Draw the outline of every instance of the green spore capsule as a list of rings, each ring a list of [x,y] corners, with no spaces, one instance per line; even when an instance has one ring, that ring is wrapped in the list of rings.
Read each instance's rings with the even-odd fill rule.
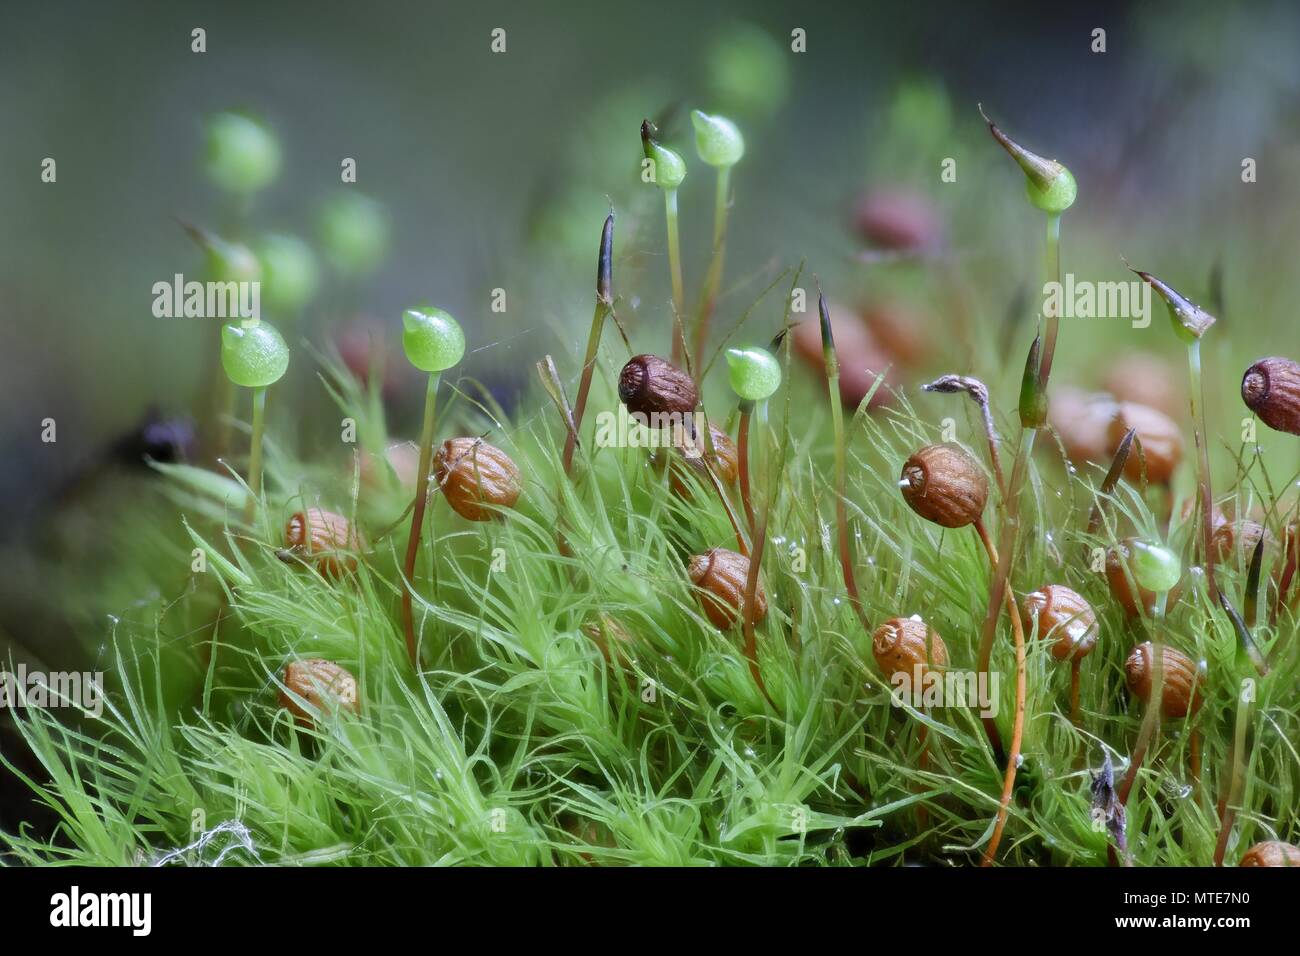
[[[320,275],[315,255],[305,241],[295,236],[282,234],[265,236],[256,248],[263,270],[262,291],[268,305],[275,311],[295,313],[312,300],[318,291]]]
[[[642,123],[641,135],[645,157],[651,161],[653,169],[653,183],[665,190],[673,190],[680,186],[686,175],[686,165],[680,154],[658,142],[654,137],[653,127],[648,120]]]
[[[1073,204],[1077,196],[1077,184],[1072,174],[1063,164],[1035,153],[1009,137],[985,114],[981,106],[980,111],[993,137],[1019,165],[1026,177],[1026,193],[1029,200],[1034,206],[1050,214],[1061,214]]]
[[[221,355],[223,368],[232,382],[243,387],[260,388],[273,384],[283,376],[289,364],[289,349],[279,332],[266,322],[260,321],[250,325],[231,324],[223,325]]]
[[[406,309],[402,314],[404,351],[411,364],[425,372],[442,372],[457,365],[463,357],[465,350],[464,334],[458,322],[446,310],[425,306]]]
[[[239,112],[222,112],[211,116],[207,122],[205,168],[210,179],[221,188],[233,193],[247,195],[258,191],[270,184],[278,176],[281,160],[280,146],[272,131],[261,121]]]
[[[1077,185],[1073,176],[1067,168],[1060,166],[1060,172],[1044,187],[1039,187],[1031,178],[1026,180],[1026,194],[1032,204],[1045,212],[1058,214],[1068,209],[1074,202],[1077,196]]]
[[[747,348],[729,348],[726,353],[731,387],[740,398],[749,401],[762,401],[768,399],[780,387],[782,376],[780,364],[773,355],[763,348],[751,346]]]
[[[744,155],[745,146],[742,134],[733,122],[719,115],[710,115],[695,109],[690,115],[695,129],[697,152],[703,162],[713,167],[728,167],[737,163]]]
[[[1137,582],[1142,588],[1157,593],[1168,592],[1177,584],[1181,575],[1181,566],[1178,557],[1166,548],[1141,542],[1135,542],[1132,569]]]
[[[381,203],[362,195],[345,192],[329,201],[322,210],[320,221],[320,241],[336,269],[348,275],[363,275],[372,272],[383,260],[389,246],[389,222],[387,212]]]

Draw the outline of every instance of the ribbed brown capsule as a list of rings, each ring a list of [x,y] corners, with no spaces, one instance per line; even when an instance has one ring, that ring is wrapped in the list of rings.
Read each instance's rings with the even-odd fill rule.
[[[284,560],[302,559],[313,565],[321,575],[329,579],[336,579],[356,570],[357,564],[355,553],[363,549],[363,538],[344,516],[317,508],[310,508],[291,515],[285,527],[285,551],[280,555]]]
[[[981,517],[988,497],[988,479],[979,463],[960,447],[952,444],[932,444],[917,451],[905,462],[901,474],[900,483],[905,501],[922,517],[947,528],[960,528],[971,524]]]
[[[657,414],[689,415],[699,403],[698,391],[690,376],[667,361],[652,354],[642,354],[632,358],[623,366],[618,381],[618,395],[630,412],[649,416]]]
[[[1241,867],[1300,867],[1300,847],[1281,841],[1258,842],[1244,854],[1240,862]]]
[[[728,630],[736,624],[743,609],[745,588],[750,564],[749,559],[739,553],[722,548],[714,548],[691,558],[688,568],[688,576],[698,590],[698,598],[707,618],[720,630]],[[764,618],[768,608],[765,593],[760,582],[756,587],[754,624],[760,623]]]
[[[478,438],[460,437],[444,441],[434,456],[434,476],[450,506],[463,517],[472,521],[487,521],[500,516],[499,509],[512,508],[521,494],[521,474],[513,460],[502,450]]]
[[[1095,611],[1083,597],[1073,590],[1062,585],[1047,585],[1027,595],[1020,606],[1025,629],[1029,631],[1037,620],[1039,637],[1052,640],[1052,654],[1056,660],[1079,659],[1088,655],[1095,646],[1099,632]]]
[[[323,659],[307,659],[288,663],[282,676],[284,687],[302,700],[295,699],[285,690],[281,690],[279,698],[281,706],[289,711],[300,723],[309,724],[313,722],[317,713],[348,712],[359,716],[361,708],[356,679],[348,670],[331,661]],[[311,707],[310,711],[302,706],[302,701]]]
[[[1300,435],[1300,364],[1285,358],[1269,357],[1257,361],[1244,374],[1241,387],[1242,400],[1269,428],[1295,435]]]
[[[1140,480],[1143,456],[1148,481],[1157,484],[1167,484],[1183,455],[1183,437],[1176,423],[1165,414],[1151,407],[1131,402],[1120,402],[1108,427],[1109,450],[1112,455],[1130,429],[1137,429],[1136,440],[1141,443],[1142,457],[1135,446],[1126,463],[1124,474],[1132,481]]]
[[[1198,709],[1203,702],[1203,687],[1205,680],[1205,669],[1181,652],[1164,644],[1162,648],[1163,672],[1162,713],[1166,717],[1181,718]],[[1125,664],[1126,680],[1130,691],[1143,701],[1149,701],[1152,687],[1153,644],[1146,642],[1134,648]]]
[[[707,487],[708,480],[703,464],[706,451],[702,439],[696,438],[694,447],[684,447],[680,443],[672,449],[671,455],[655,454],[651,459],[657,471],[661,471],[665,459],[671,460],[670,487],[675,494],[684,499],[691,498],[691,488],[686,476],[687,472],[693,473]],[[713,450],[708,459],[716,475],[725,486],[732,486],[736,482],[739,470],[739,458],[736,444],[725,431],[711,420],[709,426]]]
[[[923,674],[932,667],[941,669],[947,666],[949,659],[945,643],[934,629],[930,627],[917,615],[907,618],[893,618],[880,625],[873,634],[872,643],[873,656],[879,669],[888,679],[899,673],[912,677],[916,666],[920,665]]]

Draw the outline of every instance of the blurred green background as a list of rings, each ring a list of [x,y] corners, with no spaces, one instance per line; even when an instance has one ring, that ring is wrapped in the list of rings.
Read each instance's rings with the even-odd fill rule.
[[[1235,392],[1243,369],[1262,354],[1300,355],[1294,301],[1299,292],[1300,192],[1300,12],[1288,4],[1081,4],[983,10],[973,4],[675,3],[7,3],[0,8],[0,514],[6,583],[0,591],[0,653],[18,645],[51,660],[105,636],[78,632],[39,581],[44,561],[78,559],[75,537],[52,555],[45,534],[63,488],[102,469],[101,451],[152,406],[182,414],[198,406],[216,331],[213,320],[154,318],[152,285],[179,272],[199,278],[203,258],[177,220],[223,231],[233,217],[229,200],[203,176],[203,121],[219,109],[244,108],[262,116],[281,140],[283,169],[244,220],[248,238],[277,229],[317,242],[321,206],[349,189],[376,198],[389,210],[390,252],[371,277],[350,283],[327,270],[321,294],[286,332],[305,399],[272,407],[272,434],[333,428],[337,416],[313,381],[306,341],[321,348],[366,317],[395,330],[399,308],[426,297],[460,316],[472,350],[466,368],[507,399],[531,379],[534,360],[551,351],[568,379],[576,374],[589,320],[599,225],[612,202],[619,215],[615,281],[621,316],[643,348],[665,348],[668,287],[660,196],[637,180],[640,120],[652,116],[692,167],[681,196],[688,290],[703,279],[711,225],[712,173],[696,161],[685,115],[691,107],[728,112],[745,130],[749,150],[736,172],[727,275],[714,327],[726,330],[781,269],[805,260],[837,302],[895,302],[911,311],[928,348],[919,373],[974,372],[988,379],[1006,413],[1036,308],[1021,310],[1007,352],[1002,321],[1017,296],[1041,283],[1042,217],[1023,200],[1022,179],[980,123],[977,101],[1020,142],[1070,165],[1081,195],[1063,222],[1063,269],[1085,279],[1125,280],[1121,253],[1204,303],[1216,263],[1223,277],[1223,315],[1205,345],[1210,432],[1235,445],[1244,410]],[[935,270],[921,263],[861,262],[850,213],[861,192],[903,189],[934,204],[971,311],[973,335],[959,335]],[[1115,356],[1137,349],[1168,358],[1181,382],[1183,355],[1158,305],[1150,329],[1132,330],[1124,320],[1064,320],[1056,381],[1096,387]],[[389,404],[399,430],[410,430],[420,404],[398,377]],[[1267,432],[1262,439],[1284,479],[1300,459],[1293,444]],[[780,321],[771,300],[752,337],[765,339]],[[358,184],[340,183],[342,158],[357,159]],[[41,443],[41,419],[57,420],[58,442]],[[57,160],[57,183],[41,182],[42,158]],[[193,28],[206,29],[207,53],[190,52]],[[1242,183],[1242,158],[1256,160],[1258,182]],[[491,52],[491,30],[506,29],[506,53]],[[943,159],[956,159],[957,182],[940,182]],[[789,51],[793,29],[806,31],[807,53]],[[508,292],[505,313],[490,311],[493,288]],[[1106,53],[1092,53],[1093,29],[1106,30]],[[938,418],[951,406],[918,402]]]

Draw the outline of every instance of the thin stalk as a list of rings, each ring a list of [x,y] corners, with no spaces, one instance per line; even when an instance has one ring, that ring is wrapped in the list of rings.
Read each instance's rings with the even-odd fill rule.
[[[1060,223],[1061,217],[1059,213],[1047,213],[1046,253],[1046,273],[1048,280],[1060,284]],[[1059,328],[1059,317],[1054,309],[1045,309],[1047,323],[1041,362],[1041,377],[1045,386],[1052,370],[1054,355]]]
[[[1071,660],[1070,720],[1073,725],[1077,727],[1081,726],[1080,712],[1081,667],[1082,661],[1081,657],[1075,656]]]
[[[592,323],[587,344],[586,355],[573,411],[573,428],[567,436],[563,454],[563,466],[566,475],[570,474],[577,437],[584,416],[605,317],[609,308],[608,303],[598,299],[593,316]]]
[[[1016,677],[1016,706],[1013,724],[1011,745],[1004,777],[1004,784],[994,829],[982,860],[982,866],[990,866],[995,859],[1007,818],[1020,757],[1026,706],[1026,651],[1024,634],[1019,616],[1013,608],[1010,615],[1015,643],[1017,668]]]
[[[1208,591],[1211,601],[1217,603],[1219,594],[1214,566],[1215,556],[1213,545],[1213,501],[1207,449],[1203,384],[1201,371],[1200,338],[1195,338],[1188,345],[1190,409],[1193,423],[1197,457],[1198,484],[1201,501],[1202,540]]]
[[[755,529],[753,551],[750,560],[744,595],[744,604],[742,618],[742,628],[744,640],[744,651],[752,677],[763,696],[774,710],[779,710],[767,689],[759,666],[756,633],[754,621],[757,588],[766,535],[767,524],[771,510],[770,497],[764,509],[762,524]]]
[[[417,665],[417,651],[412,609],[413,578],[428,495],[428,479],[432,453],[437,391],[441,374],[430,373],[427,388],[412,520],[404,566],[404,583],[402,605],[404,626],[408,655],[413,666]]]
[[[1219,802],[1220,829],[1216,843],[1214,862],[1215,867],[1222,866],[1227,844],[1236,815],[1235,805],[1239,802],[1241,788],[1244,778],[1246,735],[1248,726],[1249,702],[1248,694],[1244,687],[1239,694],[1235,722],[1235,729],[1231,755],[1231,769],[1228,787]]]
[[[709,325],[719,291],[724,267],[726,236],[728,218],[731,166],[720,166],[717,170],[712,254],[697,318],[694,342],[694,355],[703,356],[707,343]]]
[[[573,455],[586,406],[605,317],[612,312],[612,270],[614,215],[612,209],[603,226],[598,255],[596,290],[596,302],[578,391],[563,455],[563,465],[566,476],[570,474]]]
[[[753,511],[749,461],[749,428],[752,406],[752,402],[742,402],[740,406],[737,447],[740,491],[743,506],[752,536],[756,527],[755,515]]]
[[[1120,786],[1118,794],[1121,804],[1126,805],[1131,790],[1151,742],[1158,733],[1163,702],[1163,646],[1162,635],[1168,592],[1164,591],[1157,595],[1152,632],[1152,671],[1150,697],[1128,770]]]
[[[1036,430],[1029,429],[1022,432],[1022,439],[1015,458],[1004,504],[1004,513],[997,553],[1002,557],[997,561],[990,589],[990,595],[983,626],[977,667],[979,673],[987,677],[1001,604],[999,597],[1009,586],[1010,569],[1013,563],[1019,526],[1019,496],[1036,436]],[[1001,763],[1004,756],[999,733],[992,718],[983,721],[992,746]]]
[[[839,387],[839,369],[832,349],[828,353],[830,357],[827,363],[827,377],[831,406],[835,441],[836,513],[840,559],[845,586],[852,606],[861,624],[868,633],[872,629],[863,607],[853,571],[851,550],[849,541],[846,496],[846,445]]]
[[[265,419],[266,387],[253,389],[253,408],[251,440],[248,477],[248,484],[251,495],[245,510],[245,519],[247,523],[252,521],[260,501],[263,464],[263,452],[262,447]]]
[[[673,304],[674,310],[672,356],[673,364],[680,366],[683,360],[686,348],[685,336],[682,326],[685,311],[678,222],[678,202],[676,189],[665,190],[665,200],[667,231],[667,240],[672,286]]]

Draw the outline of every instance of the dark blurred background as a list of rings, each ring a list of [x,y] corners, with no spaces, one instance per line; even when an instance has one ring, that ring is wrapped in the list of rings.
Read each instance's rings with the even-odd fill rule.
[[[258,196],[246,228],[292,231],[314,243],[319,208],[344,190],[359,190],[385,204],[391,226],[390,252],[372,276],[351,284],[332,277],[285,338],[322,344],[364,316],[394,329],[400,307],[426,297],[459,315],[471,344],[467,370],[510,396],[548,350],[567,371],[576,369],[589,318],[596,237],[610,203],[621,212],[618,262],[629,322],[658,320],[667,297],[660,200],[636,180],[639,120],[656,116],[691,167],[682,201],[688,284],[699,281],[707,248],[713,177],[695,159],[685,109],[724,109],[745,128],[749,151],[738,170],[727,274],[738,286],[721,301],[717,323],[725,328],[758,291],[744,276],[804,259],[846,300],[884,287],[926,309],[943,370],[982,370],[997,346],[962,355],[920,276],[901,279],[856,262],[848,210],[860,191],[898,184],[926,196],[940,212],[980,320],[1000,318],[1018,288],[1039,281],[1041,218],[1023,202],[1021,179],[978,122],[977,101],[1026,145],[1067,162],[1080,182],[1080,200],[1065,218],[1065,269],[1100,280],[1123,279],[1120,253],[1201,296],[1217,262],[1226,300],[1210,414],[1230,433],[1241,413],[1232,396],[1241,369],[1258,355],[1300,352],[1295,312],[1300,162],[1300,17],[1291,4],[1123,4],[711,3],[70,3],[0,2],[0,540],[7,581],[0,591],[0,656],[69,661],[103,644],[110,607],[89,628],[59,611],[65,599],[45,569],[78,558],[75,533],[52,552],[46,538],[64,488],[101,469],[99,453],[155,407],[180,415],[196,407],[215,330],[201,320],[154,319],[152,283],[200,270],[201,257],[177,220],[223,229],[229,202],[202,174],[203,122],[212,112],[241,107],[262,116],[280,139],[284,160],[278,180]],[[1065,325],[1060,377],[1088,384],[1103,371],[1125,326],[1082,332]],[[1160,311],[1141,348],[1182,361]],[[727,51],[757,43],[757,75],[739,77]],[[408,427],[419,406],[398,389],[393,418]],[[288,431],[305,408],[279,408],[272,425]],[[357,159],[358,184],[340,184],[342,158]],[[939,183],[942,158],[958,160],[958,182]],[[507,313],[489,311],[492,288],[509,292]],[[1242,157],[1256,159],[1259,182],[1241,183]],[[40,181],[42,158],[57,159],[57,183]],[[42,419],[57,420],[57,443],[40,442]],[[806,31],[807,53],[789,52],[792,29]],[[190,52],[193,28],[206,29],[207,53]],[[490,52],[491,30],[506,29],[506,53]],[[1092,53],[1093,29],[1106,30],[1106,53]]]

